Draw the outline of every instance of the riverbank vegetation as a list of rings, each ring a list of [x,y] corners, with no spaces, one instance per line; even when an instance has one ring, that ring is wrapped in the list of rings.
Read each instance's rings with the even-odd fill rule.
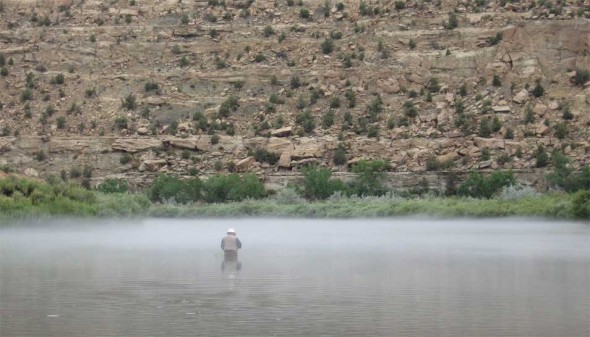
[[[386,173],[389,163],[382,161],[361,161],[352,168],[356,179],[346,183],[333,177],[329,169],[316,166],[308,166],[302,170],[303,183],[268,192],[255,174],[232,174],[212,176],[205,180],[195,177],[184,179],[171,175],[161,175],[144,191],[130,192],[126,180],[109,179],[92,190],[52,176],[45,182],[11,174],[0,180],[0,220],[35,218],[46,216],[106,216],[110,217],[125,216],[185,217],[208,216],[328,217],[373,217],[420,214],[449,217],[466,216],[484,217],[509,216],[532,216],[571,219],[590,219],[590,166],[578,171],[571,169],[568,158],[558,153],[552,159],[555,163],[555,170],[547,175],[547,180],[553,188],[551,192],[540,193],[528,186],[521,185],[510,171],[498,171],[486,176],[474,171],[459,185],[455,175],[449,173],[444,191],[430,190],[427,184],[409,191],[397,192],[386,188]]]

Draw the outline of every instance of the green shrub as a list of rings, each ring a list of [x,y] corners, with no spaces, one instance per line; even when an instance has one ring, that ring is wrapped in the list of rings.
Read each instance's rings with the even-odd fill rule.
[[[385,172],[392,168],[388,162],[381,160],[368,161],[362,160],[357,163],[352,167],[352,171],[357,175],[351,185],[351,193],[355,194],[358,196],[377,196],[385,194],[388,191],[384,185],[387,177]]]
[[[203,201],[211,203],[220,203],[230,201],[241,201],[249,198],[254,199],[260,199],[266,196],[266,192],[263,185],[259,180],[257,176],[253,174],[247,174],[242,177],[234,173],[226,175],[218,175],[208,178],[203,185]]]
[[[547,180],[551,186],[559,188],[569,193],[572,193],[584,189],[590,190],[590,165],[583,167],[580,172],[575,172],[570,166],[571,162],[569,158],[560,152],[554,152],[552,156],[552,160],[555,166],[554,171],[546,175]]]
[[[472,172],[466,181],[461,184],[458,189],[458,195],[463,196],[467,196],[477,198],[483,198],[490,199],[505,186],[514,185],[516,181],[513,175],[512,171],[497,171],[486,177],[476,172]]]
[[[106,179],[105,181],[97,186],[97,190],[102,193],[110,194],[111,193],[125,193],[129,190],[129,186],[128,182],[124,179]]]
[[[114,121],[115,126],[119,129],[126,129],[128,126],[128,121],[126,117],[124,116],[118,116],[120,117],[116,117]]]
[[[505,133],[504,135],[504,139],[513,139],[514,137],[514,133],[512,128],[507,128]]]
[[[330,101],[330,108],[340,108],[341,104],[340,103],[340,98],[338,96],[334,96]]]
[[[129,93],[123,100],[122,98],[122,107],[128,110],[135,110],[137,106],[136,99],[135,95],[133,93]]]
[[[348,107],[350,108],[354,108],[356,105],[356,96],[353,90],[349,88],[347,90],[345,95],[348,101]]]
[[[524,122],[526,124],[533,123],[535,119],[535,116],[532,107],[529,105],[527,105],[525,109],[525,113]]]
[[[563,139],[567,136],[568,132],[567,126],[565,123],[561,122],[562,123],[559,123],[554,126],[555,132],[555,136],[559,139]]]
[[[337,149],[335,150],[333,159],[333,163],[336,165],[343,165],[347,163],[347,159],[346,150],[343,145],[339,145]]]
[[[265,149],[256,149],[254,152],[254,156],[256,161],[260,163],[268,162],[269,164],[273,165],[277,163],[279,159],[279,157],[276,153],[270,152]]]
[[[495,36],[488,39],[490,45],[492,46],[496,45],[501,41],[503,37],[503,33],[501,32],[497,32]]]
[[[220,138],[217,134],[213,134],[215,135],[212,135],[210,141],[212,145],[215,145],[219,143]]]
[[[302,85],[300,80],[298,76],[293,76],[290,81],[290,85],[292,89],[296,89],[300,87]]]
[[[0,74],[3,78],[4,77],[8,76],[9,73],[8,69],[4,66],[2,66],[0,70]]]
[[[540,82],[541,81],[537,81],[535,86],[532,91],[532,93],[535,97],[539,97],[543,96],[545,91],[543,87]]]
[[[327,129],[331,127],[334,123],[335,116],[334,112],[330,110],[323,116],[322,121],[322,128]]]
[[[267,25],[264,29],[263,31],[263,35],[266,37],[270,37],[270,36],[275,34],[275,32],[272,26]]]
[[[344,189],[343,183],[339,180],[331,179],[331,173],[330,169],[320,167],[316,165],[308,165],[301,170],[304,177],[303,188],[303,196],[308,199],[314,200],[315,199],[324,200],[331,196],[335,191]]]
[[[502,86],[501,80],[499,76],[497,75],[493,75],[492,84],[493,86],[498,87]]]
[[[535,166],[539,168],[547,166],[549,161],[549,157],[545,150],[544,146],[541,144],[539,144],[534,154],[536,161],[536,162]]]
[[[300,17],[303,19],[310,19],[311,15],[309,10],[305,8],[302,8],[299,13]]]
[[[562,118],[565,120],[572,120],[574,119],[574,115],[571,111],[571,109],[568,104],[564,104],[562,108]]]
[[[331,54],[334,49],[334,44],[332,39],[328,38],[326,38],[321,44],[321,49],[324,54]]]
[[[159,91],[160,88],[158,83],[157,83],[153,81],[150,81],[146,83],[145,82],[144,89],[147,92],[155,91]]]
[[[57,124],[57,128],[60,129],[64,129],[65,127],[66,122],[65,117],[61,116],[56,119]]]
[[[237,110],[237,109],[239,105],[239,98],[235,96],[231,96],[225,100],[221,105],[218,111],[220,116],[223,117],[229,117],[230,113],[233,111]]]
[[[21,101],[23,102],[32,100],[32,98],[33,94],[31,89],[30,88],[26,88],[21,94]]]
[[[575,217],[581,219],[590,219],[590,190],[581,190],[574,194],[572,200],[572,212]]]
[[[60,73],[56,75],[53,81],[53,83],[61,85],[62,84],[64,84],[65,80],[64,75]]]
[[[452,30],[458,27],[458,20],[454,12],[450,12],[448,15],[448,20],[444,25],[445,29],[450,30]]]
[[[296,124],[301,125],[306,133],[309,133],[313,131],[315,127],[315,122],[310,109],[306,109],[300,113],[296,116]]]
[[[262,53],[258,53],[255,57],[255,62],[259,63],[265,61],[266,59],[266,58]]]

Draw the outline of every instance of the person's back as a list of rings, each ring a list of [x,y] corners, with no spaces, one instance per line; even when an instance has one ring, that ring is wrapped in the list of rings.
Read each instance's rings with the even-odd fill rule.
[[[222,239],[221,243],[221,247],[224,251],[224,256],[225,260],[233,260],[237,259],[237,252],[242,246],[241,242],[237,237],[234,229],[229,229],[226,236]]]

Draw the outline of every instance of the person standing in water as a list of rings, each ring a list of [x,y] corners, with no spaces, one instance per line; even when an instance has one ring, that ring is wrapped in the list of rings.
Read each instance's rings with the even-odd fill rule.
[[[238,250],[242,247],[241,241],[237,238],[235,230],[231,228],[227,230],[227,235],[222,239],[221,244],[221,248],[224,252],[224,261],[237,261],[237,254]]]

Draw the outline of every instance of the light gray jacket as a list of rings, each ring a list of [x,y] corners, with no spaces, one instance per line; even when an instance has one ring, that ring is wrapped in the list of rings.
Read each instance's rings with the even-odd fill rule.
[[[221,244],[221,248],[225,251],[229,250],[232,251],[236,251],[242,247],[242,245],[239,239],[234,235],[230,235],[228,234],[222,239]]]

